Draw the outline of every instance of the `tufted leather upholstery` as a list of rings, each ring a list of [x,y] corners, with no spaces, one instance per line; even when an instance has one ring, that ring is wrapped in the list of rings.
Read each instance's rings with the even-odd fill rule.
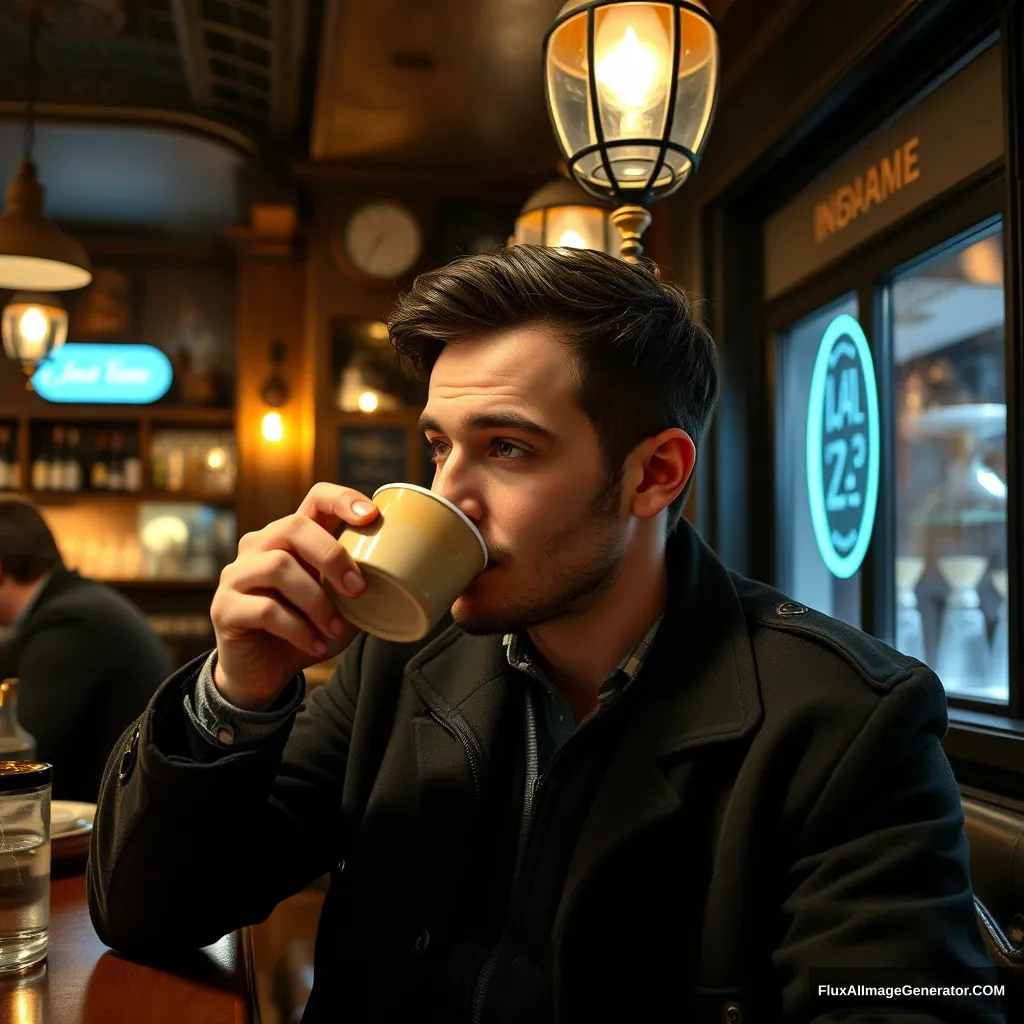
[[[962,801],[965,818],[965,831],[970,845],[971,871],[977,915],[982,934],[994,963],[1000,967],[1010,968],[1020,981],[1007,999],[1008,1020],[1024,1020],[1024,976],[1024,809],[998,797],[962,787]]]

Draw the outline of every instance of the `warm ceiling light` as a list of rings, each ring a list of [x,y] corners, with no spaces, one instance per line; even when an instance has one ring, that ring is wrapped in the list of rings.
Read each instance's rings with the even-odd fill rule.
[[[372,391],[364,391],[359,396],[357,402],[359,410],[366,413],[373,413],[378,407],[379,401],[376,393]]]
[[[40,22],[39,8],[33,4],[30,16],[29,51],[29,81],[23,157],[14,178],[7,187],[7,206],[0,218],[0,288],[19,290],[60,291],[80,288],[90,283],[92,276],[89,259],[82,245],[64,233],[43,215],[44,190],[38,180],[32,154],[35,139],[34,104],[37,41]]]
[[[524,204],[516,221],[512,243],[591,249],[613,254],[618,252],[618,240],[611,237],[618,234],[609,222],[611,205],[591,197],[575,183],[565,178],[559,178],[543,186],[531,195]]]
[[[713,118],[719,83],[719,40],[710,14],[700,0],[567,0],[545,38],[545,88],[553,130],[572,176],[587,192],[617,204],[611,221],[622,230],[622,257],[633,261],[641,255],[640,237],[651,220],[646,206],[678,189],[695,169]]]

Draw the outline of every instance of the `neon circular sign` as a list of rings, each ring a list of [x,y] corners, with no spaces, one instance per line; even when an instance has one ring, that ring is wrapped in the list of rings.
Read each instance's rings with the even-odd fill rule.
[[[880,428],[877,384],[871,351],[860,323],[848,313],[835,317],[824,331],[813,370],[807,412],[806,450],[809,505],[817,547],[828,569],[839,579],[851,578],[860,568],[871,540],[877,507],[880,463]]]

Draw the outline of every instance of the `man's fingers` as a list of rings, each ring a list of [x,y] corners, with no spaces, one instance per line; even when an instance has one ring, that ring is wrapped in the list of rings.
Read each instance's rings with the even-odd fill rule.
[[[372,521],[378,513],[377,508],[367,496],[351,488],[324,482],[314,484],[303,500],[298,510],[297,514],[308,518],[329,532],[335,531],[342,522],[352,525],[364,525]]]
[[[270,595],[231,592],[220,601],[211,606],[211,618],[220,633],[225,634],[261,631],[281,638],[297,649],[308,653],[314,657],[322,657],[328,645],[316,632],[310,622],[297,611],[287,608],[281,601]]]
[[[322,573],[335,586],[351,596],[357,596],[365,587],[358,566],[336,539],[321,526],[307,517],[298,513],[271,524],[260,533],[252,548],[252,552],[279,549],[290,551],[318,574]],[[246,558],[251,554],[247,549]]]
[[[229,588],[242,594],[260,591],[274,591],[305,615],[328,640],[332,641],[343,633],[344,625],[324,590],[290,552],[279,548],[267,551],[254,552],[228,567],[222,577]]]

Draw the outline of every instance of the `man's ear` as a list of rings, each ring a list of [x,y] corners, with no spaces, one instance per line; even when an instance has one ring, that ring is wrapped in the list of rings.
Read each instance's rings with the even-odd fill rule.
[[[651,518],[670,505],[682,493],[692,474],[696,457],[695,444],[686,432],[678,428],[669,428],[641,443],[629,456],[630,467],[625,478],[635,482],[629,500],[631,513],[639,518]]]

